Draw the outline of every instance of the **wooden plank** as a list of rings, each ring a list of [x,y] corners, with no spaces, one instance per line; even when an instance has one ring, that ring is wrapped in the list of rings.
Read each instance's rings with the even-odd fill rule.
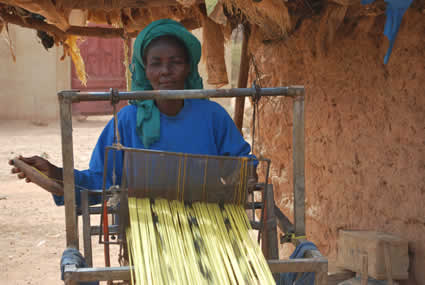
[[[387,271],[385,267],[385,245],[390,247],[389,252],[391,256],[389,258],[391,265],[392,279],[399,279],[401,280],[408,279],[409,258],[408,251],[408,241],[399,237],[387,233],[371,231],[339,230],[338,244],[337,265],[343,268],[360,273],[362,269],[362,259],[361,254],[366,254],[368,258],[368,273],[370,277],[379,280],[385,280],[388,278]]]
[[[65,281],[71,280],[74,281],[98,281],[121,280],[130,280],[130,266],[116,267],[111,267],[105,268],[107,267],[97,268],[76,268],[75,265],[65,265],[64,276]]]
[[[79,249],[78,234],[75,194],[74,175],[73,145],[72,128],[72,123],[71,100],[65,97],[59,96],[60,108],[61,137],[62,147],[63,174],[64,186],[65,215],[66,235],[66,246]]]
[[[298,236],[305,236],[305,170],[304,166],[305,162],[304,145],[304,96],[299,96],[294,99],[293,110],[293,172],[294,170],[293,177],[294,205],[294,220],[295,234]]]
[[[91,231],[91,225],[90,220],[88,191],[84,190],[82,191],[81,192],[81,208],[82,212],[83,232],[83,240],[84,254],[85,260],[89,268],[93,266],[92,259],[92,252]]]
[[[267,261],[272,273],[298,272],[327,272],[328,267],[328,263],[327,259],[323,258],[304,258],[302,259],[276,260],[269,260]]]
[[[46,176],[44,176],[37,170],[23,161],[18,158],[16,158],[12,160],[14,166],[15,166],[21,170],[26,176],[28,178],[34,183],[51,193],[56,195],[63,196],[64,192],[62,185],[53,180],[52,180]]]
[[[241,59],[239,69],[239,73],[237,87],[240,88],[246,88],[248,83],[249,68],[248,45],[249,35],[246,26],[243,26],[242,31],[243,38],[242,42]],[[244,112],[245,100],[244,96],[239,98],[236,98],[235,105],[234,121],[237,127],[240,131],[242,133],[243,120]]]

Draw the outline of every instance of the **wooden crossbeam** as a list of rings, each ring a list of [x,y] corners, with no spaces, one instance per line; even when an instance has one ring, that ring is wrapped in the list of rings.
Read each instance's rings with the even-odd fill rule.
[[[95,1],[67,1],[63,3],[63,8],[80,9],[111,9],[134,8],[148,8],[170,6],[176,6],[181,4],[174,0],[132,0],[110,1]],[[201,3],[205,1],[198,0],[194,3]]]
[[[71,26],[67,31],[63,31],[57,27],[51,24],[49,24],[41,20],[28,17],[29,18],[23,18],[0,11],[0,17],[3,21],[23,27],[37,30],[41,30],[46,32],[60,39],[65,39],[67,35],[73,35],[93,37],[111,38],[124,37],[124,29],[120,28],[89,27]],[[127,35],[130,37],[133,37],[137,35],[137,33]]]
[[[116,267],[111,267],[105,268],[107,267],[97,268],[78,268],[74,265],[66,265],[64,271],[64,282],[75,281],[98,281],[121,280],[130,280],[130,266]]]
[[[302,258],[300,259],[276,260],[268,260],[268,264],[270,268],[273,273],[297,272],[327,272],[328,268],[328,262],[326,258]]]
[[[102,268],[78,268],[74,265],[66,265],[64,271],[64,277],[65,281],[96,281],[119,280],[130,280],[130,272],[131,268],[129,266]],[[328,262],[326,258],[307,258],[305,259],[273,260],[268,260],[268,265],[273,273],[298,272],[304,272],[327,273],[328,267]]]
[[[0,10],[0,22],[2,21],[20,26],[26,28],[34,29],[39,30],[46,32],[60,40],[65,39],[67,35],[74,35],[86,37],[115,38],[125,38],[127,37],[132,38],[137,36],[138,31],[132,32],[126,34],[123,28],[88,27],[78,26],[71,26],[65,32],[54,25],[46,23],[47,22],[37,19],[28,17],[26,18],[18,17],[20,16],[10,14]],[[181,21],[182,25],[186,27],[187,29],[192,30],[200,27],[199,21],[196,21],[196,19],[187,19]]]

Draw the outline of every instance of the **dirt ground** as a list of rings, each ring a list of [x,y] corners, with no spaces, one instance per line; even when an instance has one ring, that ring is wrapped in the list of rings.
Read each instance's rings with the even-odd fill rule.
[[[58,123],[51,123],[46,126],[37,126],[27,121],[4,121],[0,122],[0,143],[2,147],[0,151],[0,227],[1,231],[0,246],[1,250],[0,259],[0,284],[42,284],[46,285],[57,284],[63,284],[60,278],[60,259],[65,247],[65,236],[64,207],[55,206],[51,195],[32,183],[29,184],[19,180],[14,176],[10,174],[10,168],[6,161],[18,155],[39,155],[48,159],[53,163],[61,165],[61,153],[60,130]],[[84,122],[74,122],[74,136],[75,166],[78,170],[87,168],[92,150],[101,131],[108,120],[109,116],[93,117]],[[95,245],[94,266],[103,266],[103,251],[93,236],[93,245]],[[116,262],[116,258],[112,258],[112,262]]]

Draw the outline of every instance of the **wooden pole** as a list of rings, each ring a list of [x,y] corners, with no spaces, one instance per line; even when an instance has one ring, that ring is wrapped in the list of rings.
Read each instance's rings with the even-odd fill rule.
[[[11,15],[7,13],[2,13],[0,10],[0,17],[3,21],[23,27],[43,31],[48,33],[60,40],[64,40],[67,35],[72,35],[92,37],[113,38],[124,37],[124,29],[120,28],[89,27],[74,26],[70,26],[66,31],[63,31],[54,25],[46,23],[47,22],[41,20],[28,17],[24,19],[20,17],[15,15]],[[129,33],[128,36],[133,37],[137,36],[137,32],[133,33]]]
[[[125,100],[130,100],[169,99],[196,99],[219,98],[227,98],[253,96],[257,91],[255,88],[235,88],[231,89],[198,89],[176,90],[154,90],[132,91],[128,91],[118,92],[116,99],[120,101]],[[89,92],[67,91],[61,95],[70,98],[73,103],[85,101],[106,101],[111,100],[111,92]],[[258,91],[260,96],[277,96],[298,97],[304,94],[304,86],[290,86],[287,87],[260,88]]]
[[[92,252],[91,229],[91,225],[89,207],[89,191],[85,190],[81,190],[81,209],[82,213],[83,231],[83,236],[84,256],[85,260],[89,268],[93,266],[92,257]]]
[[[304,96],[301,96],[294,99],[293,110],[293,180],[294,202],[294,222],[295,234],[298,236],[305,236],[305,163],[304,140]]]
[[[246,88],[248,83],[249,66],[248,49],[249,32],[246,26],[242,26],[242,34],[243,38],[242,43],[241,57],[239,71],[237,87],[240,88]],[[242,134],[243,118],[244,114],[245,98],[241,97],[242,98],[236,98],[235,107],[234,117],[234,121],[237,127]]]
[[[62,96],[59,96],[60,113],[61,133],[62,149],[63,171],[64,190],[65,212],[66,238],[66,243],[67,247],[71,247],[77,249],[79,248],[78,233],[76,210],[75,190],[74,173],[73,147],[72,126],[71,99]]]

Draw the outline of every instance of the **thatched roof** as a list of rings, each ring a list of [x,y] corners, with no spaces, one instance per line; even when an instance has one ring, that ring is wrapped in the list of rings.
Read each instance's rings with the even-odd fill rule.
[[[245,22],[258,27],[264,36],[265,41],[284,37],[293,30],[301,19],[318,13],[327,2],[322,0],[294,0],[290,1],[276,0],[88,0],[84,1],[80,0],[69,1],[59,0],[0,0],[0,22],[13,24],[45,31],[54,37],[56,42],[64,40],[66,35],[97,36],[104,37],[133,36],[152,21],[161,18],[172,18],[183,23],[189,30],[202,26],[201,14],[208,14],[213,21],[224,27],[229,24],[232,28],[238,23]],[[359,14],[365,14],[373,12],[384,13],[384,0],[380,1],[376,4],[363,9],[358,0],[331,0],[336,4],[347,7],[353,6]],[[102,28],[75,26],[70,24],[69,18],[72,10],[82,11],[86,16],[88,22],[107,24],[114,26],[114,28]]]
[[[297,28],[303,19],[320,15],[324,20],[324,32],[331,35],[326,37],[328,42],[332,39],[332,33],[345,18],[357,18],[367,15],[379,15],[385,13],[385,5],[384,0],[380,0],[371,5],[365,6],[360,4],[360,0],[209,0],[66,0],[0,0],[0,30],[8,23],[38,30],[41,35],[43,45],[62,44],[69,55],[73,53],[73,46],[74,40],[70,35],[86,36],[131,38],[152,21],[162,18],[171,18],[179,21],[190,30],[204,26],[204,34],[210,38],[210,45],[215,43],[215,47],[207,46],[205,50],[215,53],[209,56],[211,62],[206,64],[213,68],[223,63],[217,64],[217,58],[224,55],[222,44],[224,38],[229,38],[232,30],[239,24],[245,24],[255,39],[252,45],[262,41],[271,41],[285,39]],[[85,21],[77,25],[70,23],[70,14],[77,10],[85,16]],[[99,27],[87,26],[88,22],[100,24],[109,24],[108,27]],[[221,79],[218,79],[213,84],[227,83]],[[216,78],[225,78],[219,74]]]

